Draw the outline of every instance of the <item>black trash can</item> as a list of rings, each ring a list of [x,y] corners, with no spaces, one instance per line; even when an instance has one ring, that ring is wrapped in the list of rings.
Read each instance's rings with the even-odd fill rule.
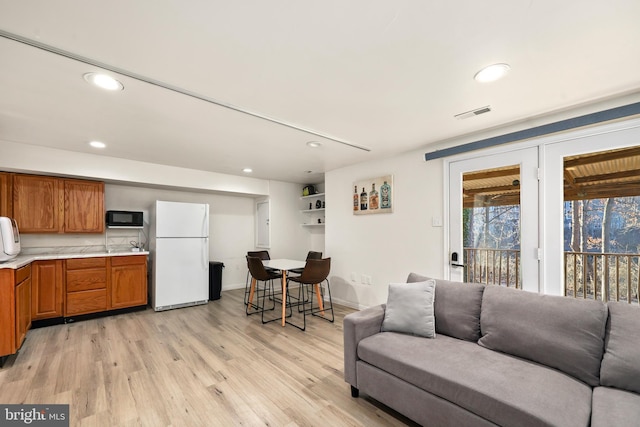
[[[222,278],[222,269],[224,268],[224,264],[222,262],[212,261],[209,264],[209,301],[220,299],[221,294]]]

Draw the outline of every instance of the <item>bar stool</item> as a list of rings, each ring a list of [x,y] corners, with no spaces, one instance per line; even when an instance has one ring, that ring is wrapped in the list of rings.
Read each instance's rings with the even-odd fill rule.
[[[314,316],[319,317],[330,322],[334,322],[334,314],[329,281],[328,276],[330,272],[331,258],[326,258],[322,259],[308,259],[301,275],[288,278],[288,281],[299,283],[302,288],[308,287],[310,292],[310,307],[306,308],[306,298],[303,298],[296,303],[302,305],[303,323],[302,327],[287,321],[287,323],[302,330],[306,330],[306,314],[309,313]],[[324,290],[322,285],[325,281],[329,298],[329,308],[324,305]],[[331,311],[331,318],[325,317],[327,311]],[[315,295],[317,302],[317,307],[314,307],[314,300],[313,295]],[[287,295],[287,301],[289,300]]]
[[[249,297],[246,306],[246,315],[261,313],[262,324],[279,319],[264,320],[266,294],[269,289],[271,293],[270,298],[273,302],[273,306],[269,310],[275,310],[275,301],[273,283],[273,279],[282,279],[282,274],[266,270],[260,258],[247,256],[247,263],[251,279],[251,284],[249,292]],[[262,303],[260,303],[260,283],[262,283]],[[256,293],[256,304],[253,303],[253,297]],[[257,310],[250,313],[250,308]]]
[[[270,256],[269,252],[265,250],[259,251],[249,251],[246,256],[251,257],[256,257],[262,260],[270,260]],[[250,285],[250,273],[251,272],[247,271],[247,275],[245,283],[245,287],[244,304],[247,305],[248,298]]]

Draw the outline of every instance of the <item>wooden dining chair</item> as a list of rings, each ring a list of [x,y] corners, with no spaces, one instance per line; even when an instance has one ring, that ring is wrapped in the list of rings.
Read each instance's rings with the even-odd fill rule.
[[[247,264],[251,278],[251,283],[249,293],[248,301],[246,305],[246,315],[261,313],[261,319],[263,324],[276,320],[280,320],[280,318],[273,319],[265,321],[264,315],[265,311],[266,299],[267,292],[270,292],[270,299],[273,303],[269,310],[275,310],[275,303],[273,279],[282,279],[282,274],[269,271],[265,268],[261,258],[246,256]],[[256,297],[256,303],[253,302],[254,294]],[[262,301],[260,298],[260,292],[262,289]]]
[[[308,313],[313,316],[320,317],[330,322],[335,321],[330,288],[330,284],[328,278],[331,266],[331,258],[326,258],[322,259],[308,259],[300,276],[289,277],[287,281],[299,283],[304,294],[305,288],[309,288],[310,296],[309,301],[310,307],[306,306],[307,302],[307,298],[301,298],[297,304],[302,305],[303,326],[300,326],[288,321],[287,323],[302,330],[306,330],[306,314]],[[325,281],[328,294],[328,300],[329,306],[326,306],[324,298],[324,283]],[[327,317],[327,311],[331,311],[331,318]],[[314,308],[314,295],[317,304]]]

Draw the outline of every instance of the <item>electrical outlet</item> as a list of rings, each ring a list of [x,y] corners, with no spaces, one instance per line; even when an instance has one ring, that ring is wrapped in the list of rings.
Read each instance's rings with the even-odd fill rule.
[[[367,275],[362,275],[362,281],[361,279],[362,284],[369,285],[371,285],[372,281],[372,280],[371,276]]]
[[[351,281],[355,283],[357,282],[357,274],[355,272],[351,272]]]

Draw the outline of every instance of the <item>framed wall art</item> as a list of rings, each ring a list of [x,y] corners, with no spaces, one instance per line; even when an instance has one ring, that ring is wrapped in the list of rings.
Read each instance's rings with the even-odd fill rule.
[[[393,175],[387,175],[379,177],[357,181],[352,184],[353,194],[353,215],[363,215],[385,213],[393,213]]]

